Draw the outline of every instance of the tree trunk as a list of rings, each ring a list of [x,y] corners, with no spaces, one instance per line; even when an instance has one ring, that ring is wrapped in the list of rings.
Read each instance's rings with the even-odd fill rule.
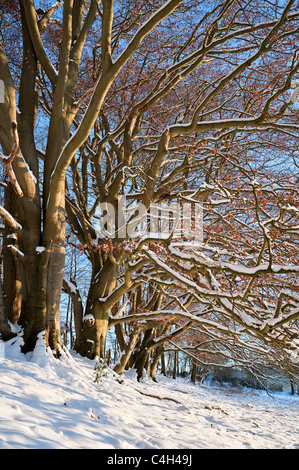
[[[119,323],[115,325],[115,333],[117,341],[121,351],[124,351],[126,344],[125,338],[125,334],[123,326],[121,323]]]
[[[47,312],[46,303],[47,288],[46,281],[47,259],[45,251],[38,254],[36,254],[36,263],[34,269],[31,271],[30,286],[28,290],[28,299],[24,307],[25,311],[24,334],[24,344],[22,350],[25,353],[34,349],[38,334],[46,330],[46,316]]]
[[[153,381],[157,382],[157,380],[155,376],[159,361],[160,361],[160,357],[162,360],[162,365],[163,363],[164,351],[164,343],[163,345],[159,345],[155,350],[155,353],[154,358],[151,364],[150,373],[150,377]],[[165,360],[164,362],[164,372],[165,370]],[[163,370],[163,365],[162,366],[162,372]]]
[[[8,340],[15,336],[16,336],[16,334],[12,332],[9,324],[7,316],[5,312],[3,293],[2,276],[2,262],[0,265],[0,339],[4,341]]]
[[[26,352],[33,349],[35,345],[37,334],[45,329],[44,316],[43,312],[40,316],[41,300],[41,294],[38,289],[41,279],[41,274],[38,264],[38,254],[36,249],[40,242],[40,209],[38,199],[34,197],[34,192],[30,195],[26,193],[21,197],[17,198],[10,183],[6,187],[5,198],[7,209],[19,222],[22,228],[16,236],[13,230],[6,226],[4,234],[4,246],[5,254],[3,266],[3,284],[5,312],[8,319],[12,324],[21,324],[24,329],[24,351]]]
[[[24,263],[24,276],[27,295],[23,305],[25,313],[24,334],[24,342],[23,351],[26,352],[34,349],[37,337],[40,332],[45,332],[45,338],[46,346],[49,346],[51,350],[59,356],[62,345],[62,341],[60,331],[60,300],[62,288],[65,258],[65,249],[63,239],[63,234],[59,233],[56,238],[54,233],[49,233],[45,227],[44,245],[41,252],[36,252],[37,241],[32,239],[32,232],[31,235],[31,252],[27,255],[25,250],[25,256],[28,261],[28,265]]]
[[[48,254],[47,279],[47,287],[46,306],[47,310],[46,321],[46,336],[45,334],[46,344],[59,355],[59,350],[62,345],[62,341],[60,327],[60,301],[63,283],[63,279],[65,259],[65,248],[60,241],[56,242],[54,240]]]
[[[152,344],[152,329],[150,329],[145,331],[143,340],[140,348],[137,354],[135,361],[134,367],[136,368],[137,374],[137,379],[138,381],[142,378],[143,374],[143,370],[145,369],[149,354],[149,349],[148,349]]]
[[[194,385],[196,383],[197,369],[197,364],[194,362],[192,362],[192,363],[191,380]]]
[[[82,331],[78,343],[77,352],[82,355],[91,358],[98,357],[105,360],[105,351],[106,339],[109,328],[109,311],[106,310],[101,301],[101,298],[103,298],[110,294],[116,285],[117,279],[118,265],[107,259],[102,268],[94,275],[95,268],[93,269],[86,307],[85,317],[87,317],[87,321],[83,321]],[[92,325],[88,319],[90,314],[94,319]]]
[[[176,379],[178,374],[178,354],[177,350],[174,354],[174,358],[173,373],[173,379]]]
[[[22,285],[20,275],[20,261],[9,247],[12,245],[16,248],[18,248],[17,236],[12,228],[6,223],[3,235],[3,275],[4,305],[5,312],[8,319],[12,324],[16,324],[19,320],[21,316],[22,296]],[[4,194],[5,208],[15,219],[18,217],[17,210],[17,197],[10,182],[7,183]]]
[[[79,342],[81,332],[82,328],[83,314],[83,306],[81,296],[75,280],[72,278],[69,284],[65,278],[63,281],[63,287],[65,291],[70,297],[72,303],[74,316],[75,334],[75,344],[70,345],[75,348],[73,349],[77,350]]]
[[[115,366],[114,371],[121,375],[124,371],[130,358],[137,343],[139,338],[140,330],[137,328],[131,332],[129,340],[125,346],[124,350],[119,360]]]
[[[164,348],[163,346],[163,351],[161,355],[161,372],[165,377],[166,375],[166,366],[165,355]]]

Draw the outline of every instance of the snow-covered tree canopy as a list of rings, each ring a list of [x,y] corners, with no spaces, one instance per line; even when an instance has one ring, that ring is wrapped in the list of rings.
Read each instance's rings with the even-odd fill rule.
[[[5,84],[6,102],[0,105],[2,160],[8,183],[1,215],[6,223],[3,254],[4,264],[3,292],[14,282],[14,290],[4,298],[5,315],[12,322],[24,324],[24,350],[33,349],[37,332],[44,331],[47,345],[58,351],[61,345],[60,322],[60,300],[62,289],[70,295],[74,307],[75,349],[83,355],[104,357],[107,332],[114,326],[121,352],[116,371],[133,365],[141,374],[146,365],[154,371],[166,345],[187,352],[198,362],[234,360],[248,366],[253,357],[286,365],[295,374],[298,346],[298,230],[299,226],[298,185],[298,106],[297,102],[299,1],[273,2],[258,0],[248,2],[229,0],[221,2],[186,0],[153,1],[71,0],[52,3],[29,0],[6,4],[1,17],[3,40],[0,51],[0,78]],[[83,293],[78,281],[64,277],[66,243],[85,254],[89,283],[86,302],[82,302]],[[169,215],[169,207],[179,207],[180,234],[176,232],[177,217]],[[16,242],[12,245],[7,235],[16,234]]]

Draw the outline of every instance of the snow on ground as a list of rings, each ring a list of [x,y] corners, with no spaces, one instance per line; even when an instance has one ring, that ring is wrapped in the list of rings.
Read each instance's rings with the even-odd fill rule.
[[[120,378],[109,369],[107,375],[98,384],[94,382],[94,362],[74,355],[57,360],[47,353],[41,340],[34,353],[23,355],[20,351],[20,338],[0,344],[0,449],[213,449],[290,449],[299,448],[299,397],[283,393],[276,393],[270,396],[266,392],[250,389],[194,385],[183,379],[172,380],[158,375],[159,383],[153,383],[148,380],[138,383],[132,370]]]

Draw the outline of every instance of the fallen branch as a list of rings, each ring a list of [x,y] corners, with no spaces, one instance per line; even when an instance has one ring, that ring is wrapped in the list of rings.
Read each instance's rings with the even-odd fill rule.
[[[172,398],[164,397],[156,396],[158,395],[149,394],[139,391],[141,390],[135,389],[137,391],[141,394],[149,397],[154,398],[161,400],[167,400],[172,401],[176,403],[181,405],[182,403]]]

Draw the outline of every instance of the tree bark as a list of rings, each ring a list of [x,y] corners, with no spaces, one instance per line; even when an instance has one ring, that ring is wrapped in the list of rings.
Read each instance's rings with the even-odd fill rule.
[[[173,379],[176,379],[178,374],[178,353],[179,352],[175,351],[174,356],[173,373]]]
[[[131,357],[139,338],[140,331],[138,328],[134,328],[130,335],[129,341],[127,343],[123,351],[119,360],[115,366],[114,371],[121,375],[124,371],[125,370],[129,360]]]
[[[20,276],[20,262],[9,247],[12,245],[17,248],[18,248],[17,236],[12,228],[11,228],[6,221],[3,236],[3,287],[5,295],[4,296],[4,308],[8,319],[12,324],[16,324],[19,320],[21,316],[22,294],[22,286]],[[16,201],[16,195],[10,183],[8,183],[5,189],[5,209],[15,218],[17,218]]]
[[[149,357],[149,348],[152,344],[152,329],[150,329],[145,331],[143,340],[140,348],[137,354],[135,361],[134,368],[136,369],[137,373],[137,380],[139,381],[143,376],[143,372],[146,367],[146,364]]]
[[[162,364],[163,364],[164,349],[164,343],[163,345],[159,345],[155,350],[154,352],[154,356],[153,360],[151,364],[150,373],[150,377],[153,381],[157,382],[156,376],[155,376],[160,359],[162,360]],[[166,374],[164,373],[165,369],[165,360],[164,363],[164,369],[162,365],[162,374],[163,372],[165,376]]]
[[[0,339],[4,341],[6,341],[16,336],[16,333],[13,333],[11,330],[6,313],[5,312],[3,293],[2,272],[2,261],[1,259],[0,270]]]
[[[77,349],[77,352],[84,356],[91,358],[95,358],[96,356],[102,359],[105,359],[105,349],[106,339],[109,328],[109,311],[105,308],[101,299],[104,298],[110,294],[116,285],[117,280],[118,266],[116,263],[107,259],[104,264],[97,273],[92,276],[88,296],[85,315],[92,315],[94,319],[94,323],[91,325],[87,322],[83,321],[83,325]],[[98,267],[98,263],[92,272],[94,273]]]
[[[65,278],[63,281],[63,287],[66,293],[70,296],[72,303],[74,311],[74,316],[75,336],[75,340],[74,349],[77,350],[79,346],[79,340],[82,328],[83,314],[83,306],[81,297],[75,281],[72,278],[71,282],[72,286],[71,287]]]
[[[192,362],[191,380],[194,385],[196,382],[197,368],[197,364],[194,362]]]

